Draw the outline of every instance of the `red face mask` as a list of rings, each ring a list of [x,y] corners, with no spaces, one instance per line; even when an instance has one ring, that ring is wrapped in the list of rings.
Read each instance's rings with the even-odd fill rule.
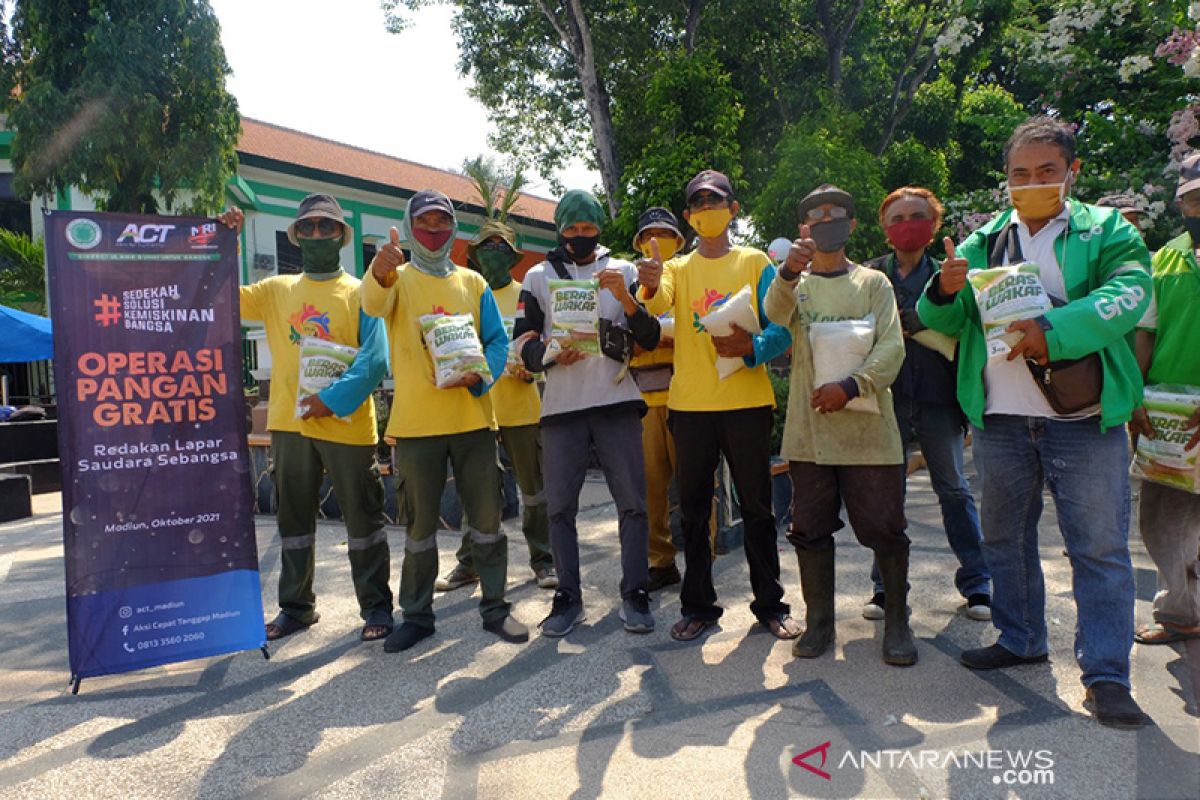
[[[932,240],[934,229],[934,219],[914,219],[893,224],[885,229],[887,239],[897,251],[910,252],[922,249]]]
[[[453,234],[453,230],[437,231],[437,232],[414,228],[412,232],[415,239],[430,251],[435,253],[441,249]]]

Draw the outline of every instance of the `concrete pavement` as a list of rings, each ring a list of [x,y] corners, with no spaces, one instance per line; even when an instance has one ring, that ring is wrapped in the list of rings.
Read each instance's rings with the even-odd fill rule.
[[[302,797],[343,798],[941,797],[1200,798],[1200,725],[1195,688],[1200,681],[1200,644],[1133,648],[1135,695],[1158,725],[1136,733],[1102,729],[1081,709],[1083,691],[1071,650],[1074,618],[1069,566],[1048,506],[1041,540],[1052,648],[1051,663],[992,673],[970,672],[955,661],[960,650],[994,642],[992,627],[966,618],[951,583],[955,562],[944,540],[936,499],[923,471],[910,480],[909,512],[913,551],[912,625],[919,639],[920,663],[909,669],[886,667],[878,656],[882,625],[861,618],[860,605],[869,595],[869,555],[846,530],[839,534],[837,651],[814,661],[793,660],[789,648],[752,623],[746,565],[740,551],[718,558],[717,589],[727,610],[720,630],[700,644],[673,643],[666,630],[678,615],[678,596],[669,589],[655,601],[656,632],[641,636],[625,633],[617,616],[619,568],[614,512],[601,479],[588,480],[580,519],[587,622],[563,641],[535,637],[526,645],[505,644],[480,629],[476,593],[466,588],[437,598],[437,635],[406,654],[386,655],[379,643],[360,644],[342,528],[324,524],[319,531],[317,589],[322,619],[313,629],[273,645],[270,662],[251,652],[85,681],[79,697],[68,694],[60,512],[47,497],[35,519],[0,525],[0,798]],[[510,539],[510,591],[516,617],[533,625],[547,613],[551,594],[534,586],[519,528],[506,523]],[[272,616],[280,547],[272,518],[257,520],[265,603]],[[1139,620],[1148,619],[1155,573],[1135,536]],[[780,538],[784,583],[796,614],[802,614],[795,557]],[[459,534],[439,533],[442,569],[450,568]],[[398,579],[401,536],[393,536],[393,580]]]

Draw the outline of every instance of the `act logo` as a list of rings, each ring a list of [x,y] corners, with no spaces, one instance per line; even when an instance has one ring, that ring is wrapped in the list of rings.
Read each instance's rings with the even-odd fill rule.
[[[824,770],[827,759],[829,749],[831,745],[831,740],[826,742],[794,757],[791,761],[796,765],[805,769],[826,780],[831,780],[831,774]],[[819,753],[820,757],[820,762],[819,767],[813,765],[807,762],[808,757],[809,758]]]
[[[117,245],[130,244],[160,244],[165,242],[170,231],[174,230],[176,226],[172,225],[147,224],[140,225],[130,222],[118,237]]]
[[[212,243],[217,235],[217,223],[205,223],[198,226],[191,226],[188,238],[188,243],[194,248],[203,248],[213,246]]]
[[[705,327],[699,322],[700,318],[706,315],[729,299],[731,295],[730,293],[722,294],[716,290],[706,289],[701,298],[691,304],[693,314],[692,323],[697,332],[706,332]]]
[[[102,231],[99,225],[93,220],[80,218],[73,220],[66,225],[65,235],[69,243],[79,249],[91,249],[97,246],[102,240]]]
[[[303,337],[313,337],[328,341],[332,341],[329,314],[320,311],[310,304],[305,304],[300,311],[289,317],[289,340],[297,345]]]

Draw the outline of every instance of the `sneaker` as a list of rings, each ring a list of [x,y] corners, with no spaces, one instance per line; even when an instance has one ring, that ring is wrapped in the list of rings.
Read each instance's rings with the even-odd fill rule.
[[[548,589],[556,589],[559,585],[559,583],[555,569],[552,567],[537,568],[534,571],[536,583],[539,588]]]
[[[991,620],[992,616],[990,605],[990,596],[983,593],[976,593],[970,595],[967,599],[967,605],[966,614],[968,618],[979,621],[987,621]]]
[[[555,591],[549,615],[539,623],[543,635],[553,637],[561,637],[567,635],[580,622],[586,618],[582,602],[573,598],[564,591],[560,589]]]
[[[435,582],[435,590],[442,592],[449,591],[478,582],[480,578],[473,568],[459,563],[444,577],[438,578]]]
[[[655,625],[654,619],[650,612],[649,603],[649,596],[646,590],[639,589],[634,591],[629,598],[624,599],[619,615],[624,624],[625,630],[634,633],[649,633],[654,629]]]
[[[646,586],[646,592],[654,592],[669,586],[681,583],[682,579],[681,575],[676,565],[673,563],[666,567],[649,567],[649,577]]]
[[[862,611],[862,615],[865,619],[872,620],[882,620],[885,616],[884,603],[885,605],[885,595],[881,592],[877,592],[872,597],[863,607]]]

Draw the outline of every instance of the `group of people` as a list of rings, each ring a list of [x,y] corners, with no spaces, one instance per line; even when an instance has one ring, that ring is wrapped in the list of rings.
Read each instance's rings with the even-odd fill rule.
[[[541,634],[564,637],[585,617],[576,523],[580,493],[594,453],[615,502],[622,568],[620,617],[630,633],[653,631],[649,592],[680,583],[681,614],[669,636],[689,642],[712,630],[723,613],[713,581],[715,471],[725,460],[741,513],[755,620],[802,658],[819,658],[835,640],[835,540],[844,507],[855,537],[874,554],[873,590],[862,614],[883,621],[882,658],[894,666],[915,665],[919,651],[909,624],[909,542],[904,511],[907,443],[920,445],[958,566],[954,581],[969,619],[993,621],[998,641],[960,654],[963,665],[982,671],[1043,662],[1049,657],[1037,529],[1046,487],[1054,497],[1078,612],[1074,652],[1087,690],[1085,706],[1102,724],[1135,728],[1150,722],[1130,693],[1130,646],[1200,636],[1200,496],[1146,482],[1140,493],[1141,532],[1161,577],[1152,622],[1134,630],[1134,575],[1128,545],[1131,502],[1127,424],[1152,437],[1142,404],[1143,381],[1200,385],[1200,317],[1187,311],[1200,299],[1200,154],[1185,161],[1177,197],[1188,230],[1154,256],[1119,208],[1089,205],[1071,197],[1080,166],[1071,128],[1042,116],[1018,126],[1003,152],[1011,206],[958,245],[946,237],[941,263],[930,254],[944,208],[928,189],[911,186],[892,191],[877,212],[892,252],[859,264],[845,254],[859,220],[854,197],[831,183],[816,187],[799,203],[798,236],[777,268],[763,251],[733,243],[729,229],[741,208],[727,176],[705,169],[685,186],[683,219],[696,236],[690,250],[678,218],[662,207],[644,211],[632,244],[642,258],[626,261],[598,243],[608,215],[587,191],[566,192],[553,214],[559,244],[517,284],[510,272],[522,257],[512,228],[489,220],[468,246],[465,268],[449,258],[459,228],[452,201],[436,191],[417,192],[360,282],[340,268],[337,253],[351,235],[335,199],[316,194],[304,199],[287,235],[301,250],[303,274],[273,277],[242,289],[242,317],[264,321],[274,361],[269,420],[283,553],[278,614],[266,627],[267,639],[287,636],[317,622],[312,584],[318,483],[328,472],[345,516],[351,567],[367,640],[384,638],[387,652],[403,651],[434,633],[433,593],[479,583],[483,627],[509,642],[529,639],[506,599],[508,543],[502,526],[498,440],[514,469],[524,507],[523,528],[536,583],[555,592]],[[1032,262],[1054,308],[1010,325],[1008,357],[990,359],[968,270]],[[766,365],[790,353],[790,388],[782,450],[794,489],[788,538],[797,555],[804,609],[801,625],[785,600],[771,497],[771,434],[775,398]],[[387,427],[408,515],[398,599],[404,621],[395,626],[372,394],[389,360],[396,388]],[[437,388],[418,321],[427,314],[470,314],[492,375]],[[298,338],[309,313],[324,315],[323,337],[358,348],[355,362],[340,379],[296,409]],[[552,343],[552,281],[597,281],[598,354]],[[869,324],[866,358],[844,378],[816,382],[814,335],[822,325],[849,321]],[[449,463],[465,511],[465,532],[454,569],[440,579],[435,533]],[[704,317],[747,289],[757,326],[707,331]],[[1065,412],[1058,396],[1070,365],[1091,363],[1096,397]],[[670,533],[668,487],[675,484],[684,545],[681,575]],[[969,431],[979,483],[978,509],[964,474],[964,440]],[[242,212],[231,208],[221,220],[240,227]],[[739,367],[719,374],[719,358]]]

